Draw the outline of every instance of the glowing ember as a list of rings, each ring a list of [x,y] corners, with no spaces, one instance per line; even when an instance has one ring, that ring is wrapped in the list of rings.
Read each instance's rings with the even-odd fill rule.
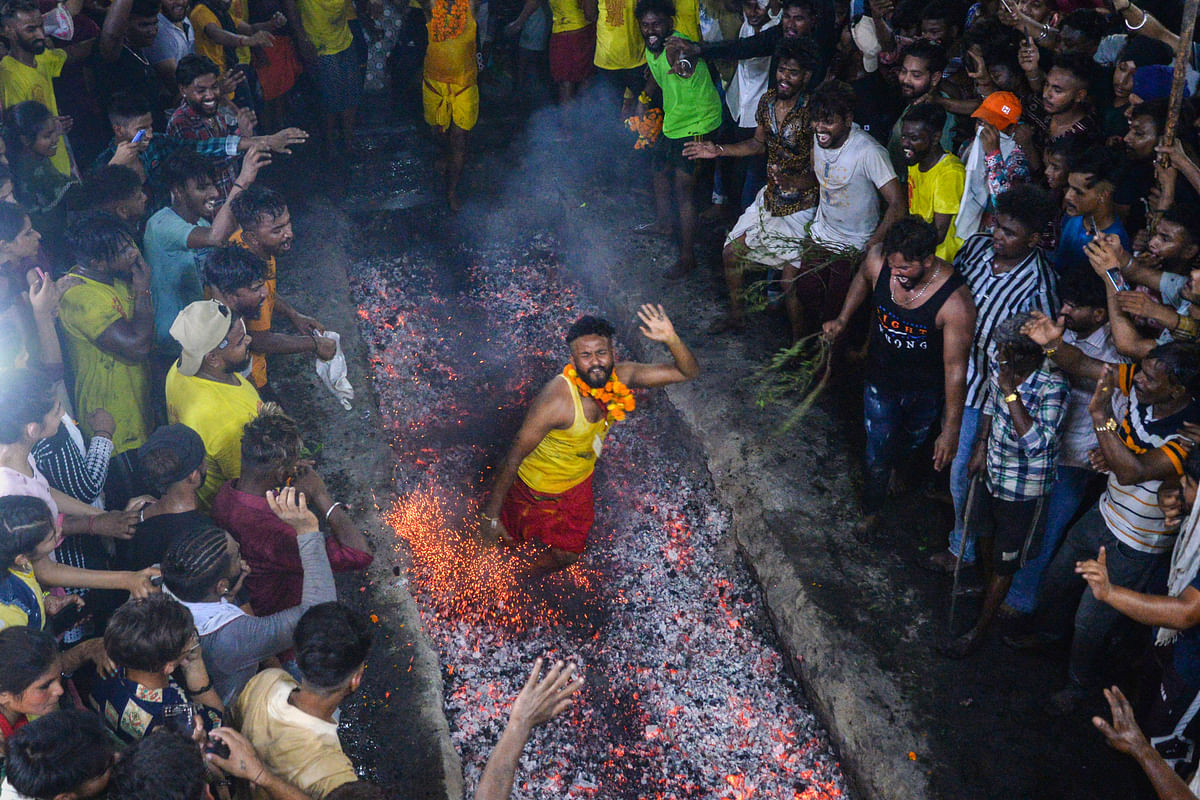
[[[386,517],[397,533],[397,558],[409,566],[406,579],[445,663],[446,712],[471,790],[503,726],[510,703],[534,655],[575,658],[587,678],[583,699],[566,717],[536,732],[523,758],[513,796],[661,800],[692,798],[817,800],[845,796],[844,780],[823,732],[801,704],[778,651],[757,588],[727,542],[728,514],[716,502],[701,461],[686,449],[685,435],[659,392],[638,392],[638,409],[611,433],[597,477],[597,520],[584,559],[568,570],[534,582],[523,575],[529,553],[480,546],[471,521],[488,481],[485,470],[503,451],[532,393],[561,368],[565,353],[561,333],[579,313],[595,312],[559,282],[552,258],[497,252],[474,253],[466,290],[452,297],[438,293],[430,274],[439,267],[404,256],[390,263],[364,262],[353,271],[364,335],[371,345],[377,392],[395,438],[396,483],[402,497]],[[539,239],[535,251],[552,253],[554,243]]]

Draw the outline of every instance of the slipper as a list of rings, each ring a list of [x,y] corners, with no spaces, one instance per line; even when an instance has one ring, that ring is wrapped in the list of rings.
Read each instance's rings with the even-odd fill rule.
[[[657,222],[653,222],[635,226],[631,231],[636,234],[659,236],[669,236],[671,232],[663,230]]]

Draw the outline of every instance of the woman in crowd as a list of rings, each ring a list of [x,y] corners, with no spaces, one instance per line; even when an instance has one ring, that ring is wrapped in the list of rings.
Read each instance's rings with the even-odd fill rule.
[[[51,162],[64,132],[59,118],[53,115],[45,105],[31,100],[19,103],[5,110],[6,126],[5,137],[8,155],[14,174],[14,197],[29,210],[35,228],[48,237],[45,243],[46,255],[57,272],[66,271],[69,259],[64,237],[67,215],[65,199],[70,189],[80,182],[74,170],[71,175],[63,175]]]

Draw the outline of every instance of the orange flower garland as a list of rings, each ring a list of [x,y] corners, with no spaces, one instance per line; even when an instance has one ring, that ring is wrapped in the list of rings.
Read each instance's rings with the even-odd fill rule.
[[[649,108],[644,116],[631,116],[625,120],[626,127],[638,136],[634,146],[635,150],[645,149],[652,146],[661,135],[664,116],[661,109]]]
[[[466,26],[468,9],[470,0],[433,0],[429,28],[431,39],[436,42],[441,42],[453,39],[462,34]]]
[[[610,423],[623,420],[627,412],[635,409],[635,400],[630,389],[620,381],[614,370],[603,388],[594,388],[580,377],[572,364],[564,366],[563,375],[574,384],[581,394],[591,397],[608,410],[607,419]]]

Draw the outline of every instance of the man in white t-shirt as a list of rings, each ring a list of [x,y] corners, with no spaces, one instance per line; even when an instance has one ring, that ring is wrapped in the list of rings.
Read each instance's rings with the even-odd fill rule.
[[[862,254],[880,241],[892,223],[906,215],[907,206],[902,185],[895,174],[886,150],[853,122],[855,95],[850,86],[839,81],[826,82],[815,91],[807,104],[814,132],[813,169],[821,188],[817,212],[809,228],[801,260],[784,265],[785,302],[794,338],[799,338],[806,331],[805,318],[830,319],[838,314]],[[887,210],[882,213],[881,199]]]

